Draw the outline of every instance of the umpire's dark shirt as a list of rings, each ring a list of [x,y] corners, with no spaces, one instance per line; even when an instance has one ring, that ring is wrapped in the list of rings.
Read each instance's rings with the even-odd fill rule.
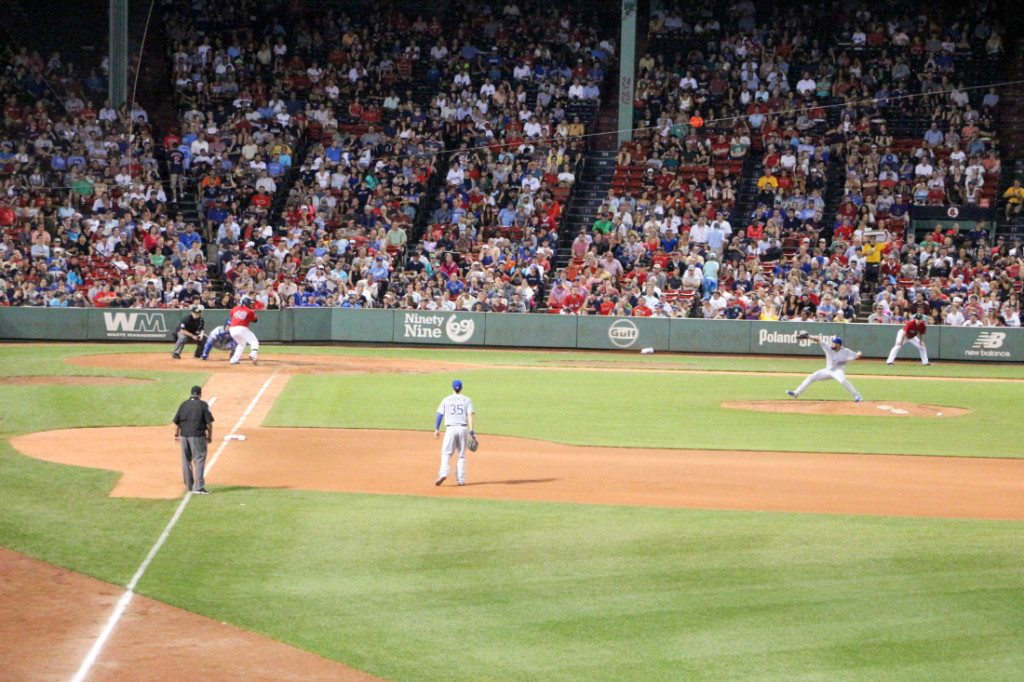
[[[196,317],[190,314],[183,318],[180,324],[180,328],[184,329],[193,334],[197,334],[203,330],[206,322],[202,316]]]
[[[191,398],[180,405],[172,423],[179,425],[181,437],[204,437],[206,433],[206,426],[213,423],[214,419],[206,402],[197,398]]]

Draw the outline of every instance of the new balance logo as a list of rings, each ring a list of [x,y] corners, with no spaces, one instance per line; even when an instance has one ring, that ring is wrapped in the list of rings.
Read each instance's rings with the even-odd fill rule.
[[[1001,332],[981,332],[971,347],[973,349],[983,349],[992,350],[1001,348],[1005,339],[1008,334]]]

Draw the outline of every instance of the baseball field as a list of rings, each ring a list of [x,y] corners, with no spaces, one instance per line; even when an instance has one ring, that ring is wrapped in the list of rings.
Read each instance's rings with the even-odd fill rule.
[[[866,400],[856,405],[836,382],[815,383],[798,402],[786,396],[822,359],[360,347],[264,347],[259,366],[170,359],[170,346],[9,344],[0,352],[0,679],[145,679],[188,678],[458,680],[903,679],[1019,679],[1024,666],[1024,366],[858,361],[847,374]],[[456,377],[475,403],[481,448],[468,456],[468,485],[435,487],[440,441],[432,439],[434,412]],[[208,468],[209,496],[185,498],[170,418],[193,384],[200,384],[217,420]]]

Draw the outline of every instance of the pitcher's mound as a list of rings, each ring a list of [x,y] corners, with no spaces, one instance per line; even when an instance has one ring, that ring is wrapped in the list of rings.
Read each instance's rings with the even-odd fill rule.
[[[858,403],[851,401],[823,401],[790,399],[788,400],[776,400],[721,403],[724,408],[765,412],[839,415],[897,417],[948,417],[965,415],[971,412],[967,409],[954,407],[934,406],[903,402],[865,401]]]

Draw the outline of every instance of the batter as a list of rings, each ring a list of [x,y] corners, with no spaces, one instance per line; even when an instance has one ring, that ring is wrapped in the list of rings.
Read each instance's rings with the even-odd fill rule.
[[[436,416],[434,438],[439,438],[441,422],[445,424],[445,434],[441,449],[441,465],[435,485],[439,486],[448,478],[450,459],[457,449],[459,455],[457,460],[456,479],[459,486],[465,485],[465,453],[468,439],[466,435],[474,435],[475,414],[472,401],[469,397],[462,395],[463,384],[459,379],[452,382],[453,393],[442,400],[438,408]]]
[[[827,364],[826,368],[817,371],[809,375],[796,390],[788,390],[787,394],[796,399],[808,388],[811,383],[831,379],[838,381],[854,398],[854,402],[862,402],[862,397],[852,384],[845,377],[845,366],[850,362],[860,358],[862,353],[843,347],[843,339],[839,336],[829,339],[825,336],[808,336],[818,341],[824,352]]]
[[[250,307],[251,301],[248,297],[242,297],[239,305],[232,309],[230,315],[229,333],[231,337],[237,344],[230,358],[230,364],[238,365],[247,343],[251,348],[249,356],[253,364],[257,364],[257,353],[259,346],[259,342],[257,338],[249,328],[250,324],[257,322],[257,317]]]

